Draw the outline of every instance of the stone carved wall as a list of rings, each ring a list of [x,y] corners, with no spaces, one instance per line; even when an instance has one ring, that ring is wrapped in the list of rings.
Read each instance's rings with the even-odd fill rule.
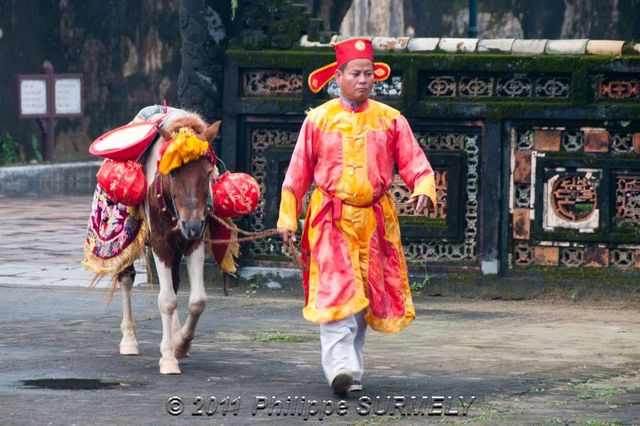
[[[428,214],[428,218],[446,220],[447,200],[451,197],[457,196],[464,201],[463,210],[464,220],[461,242],[433,241],[425,237],[413,238],[404,244],[405,254],[409,260],[446,262],[451,261],[462,261],[473,262],[477,260],[477,232],[478,218],[479,158],[480,136],[476,131],[461,132],[453,130],[416,132],[420,145],[430,157],[446,151],[459,153],[465,164],[466,174],[464,178],[463,194],[452,194],[448,193],[447,168],[435,168],[438,205],[435,211]],[[276,185],[271,187],[271,191],[279,191],[289,158],[297,139],[299,123],[282,126],[272,122],[267,125],[251,124],[247,133],[251,146],[251,173],[259,183],[262,195],[257,208],[248,220],[249,226],[256,231],[264,230],[274,225],[273,210],[277,210],[279,197],[277,192],[271,194],[268,181],[275,178],[279,179]],[[390,191],[398,208],[400,218],[418,217],[408,203],[410,192],[397,174]],[[283,249],[281,241],[277,238],[248,242],[248,252],[255,256],[280,255]],[[268,169],[274,164],[270,159],[272,152],[287,152],[280,172]],[[307,200],[310,193],[313,188],[307,193]]]
[[[266,69],[260,70],[253,69],[243,71],[243,88],[242,93],[246,96],[257,96],[300,95],[302,91],[303,81],[301,73],[281,70]]]
[[[541,99],[568,98],[570,94],[570,78],[563,76],[520,76],[495,74],[491,76],[455,75],[424,75],[425,90],[424,97],[451,98],[524,98]]]
[[[398,178],[390,189],[399,210],[405,255],[415,268],[425,263],[453,269],[478,270],[497,258],[503,267],[538,266],[577,267],[607,266],[624,268],[640,264],[640,236],[636,222],[640,214],[640,126],[636,87],[638,57],[626,47],[622,57],[603,57],[583,52],[581,58],[556,52],[557,43],[550,41],[541,45],[550,52],[522,55],[522,47],[539,49],[534,40],[515,42],[501,54],[484,50],[472,43],[439,40],[374,37],[373,41],[379,60],[392,64],[392,79],[377,85],[372,95],[407,115],[418,141],[432,162],[436,175],[438,201],[435,212],[423,217],[415,216],[407,203],[410,192]],[[331,50],[302,39],[303,52],[281,52],[276,60],[269,52],[232,52],[229,57],[233,88],[238,87],[228,117],[237,122],[238,163],[259,177],[266,200],[249,220],[249,226],[257,230],[275,226],[281,179],[284,175],[304,111],[338,95],[337,86],[331,82],[323,92],[313,95],[304,85],[308,72],[331,61]],[[250,261],[285,260],[279,239],[252,243],[247,249]],[[588,50],[598,46],[590,42],[578,46]],[[478,51],[492,55],[490,62]]]
[[[636,165],[640,155],[640,122],[624,122],[625,126],[581,127],[571,124],[561,127],[526,126],[511,129],[511,226],[512,250],[510,257],[512,266],[532,265],[574,267],[617,267],[621,268],[640,267],[640,182],[640,171]],[[563,153],[571,153],[573,157],[566,157]]]
[[[621,75],[608,75],[599,79],[598,86],[597,96],[599,99],[622,100],[636,100],[640,99],[640,77],[627,76]]]

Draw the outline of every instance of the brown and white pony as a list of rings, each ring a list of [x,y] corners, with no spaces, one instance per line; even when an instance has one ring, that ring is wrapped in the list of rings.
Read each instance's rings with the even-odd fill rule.
[[[180,110],[173,110],[163,122],[160,131],[161,137],[156,140],[144,165],[145,174],[148,184],[148,192],[144,205],[145,218],[149,226],[151,247],[159,280],[158,306],[161,314],[163,335],[160,347],[161,356],[159,364],[161,374],[181,374],[178,358],[187,357],[197,322],[205,307],[207,299],[204,286],[203,270],[205,255],[205,245],[202,239],[209,210],[207,203],[210,191],[210,180],[215,169],[208,156],[204,155],[197,160],[184,164],[167,175],[160,175],[157,170],[160,149],[164,141],[171,137],[172,133],[183,127],[190,127],[199,138],[211,143],[219,131],[220,121],[208,126],[197,114]],[[122,292],[123,318],[121,325],[122,337],[120,348],[121,355],[135,355],[139,353],[131,307],[131,290],[136,273],[132,266],[116,276]],[[179,285],[179,267],[183,256],[186,261],[190,286],[187,318],[182,328],[178,317],[176,293]]]

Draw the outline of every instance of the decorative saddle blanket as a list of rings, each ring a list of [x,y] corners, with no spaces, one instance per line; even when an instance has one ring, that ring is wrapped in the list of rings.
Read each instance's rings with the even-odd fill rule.
[[[97,185],[94,195],[84,249],[84,256],[83,265],[99,275],[116,274],[122,271],[143,253],[147,230],[146,224],[143,218],[143,213],[139,206],[128,206],[112,201],[102,187]]]

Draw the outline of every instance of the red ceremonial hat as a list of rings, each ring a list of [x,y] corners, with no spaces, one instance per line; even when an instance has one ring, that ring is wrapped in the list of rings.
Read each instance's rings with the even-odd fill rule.
[[[308,80],[308,84],[312,93],[318,93],[334,76],[336,70],[346,63],[354,59],[370,59],[374,64],[374,77],[375,81],[382,81],[388,78],[390,74],[390,66],[381,62],[374,62],[373,51],[371,40],[364,38],[353,38],[336,43],[334,46],[336,50],[336,61],[330,64],[317,69],[310,73]]]

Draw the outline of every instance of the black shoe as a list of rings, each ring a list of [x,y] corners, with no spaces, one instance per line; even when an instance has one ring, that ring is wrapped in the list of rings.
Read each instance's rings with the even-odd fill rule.
[[[347,393],[351,386],[353,382],[352,374],[349,370],[341,369],[331,382],[331,386],[333,393],[337,396],[344,397]]]

